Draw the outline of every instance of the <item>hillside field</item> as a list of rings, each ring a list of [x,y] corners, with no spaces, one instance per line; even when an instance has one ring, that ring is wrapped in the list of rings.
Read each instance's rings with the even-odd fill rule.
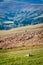
[[[0,65],[43,65],[43,48],[33,48],[26,50],[20,50],[20,47],[19,50],[15,49],[12,49],[0,50]],[[30,54],[30,55],[29,56],[29,54]]]
[[[0,65],[43,65],[43,23],[41,24],[33,25],[19,28],[17,28],[9,30],[0,30]]]

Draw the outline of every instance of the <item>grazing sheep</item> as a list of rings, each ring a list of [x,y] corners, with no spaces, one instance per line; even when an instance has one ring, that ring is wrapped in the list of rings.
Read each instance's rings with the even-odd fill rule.
[[[26,57],[33,56],[33,55],[29,53],[29,54],[26,55]]]

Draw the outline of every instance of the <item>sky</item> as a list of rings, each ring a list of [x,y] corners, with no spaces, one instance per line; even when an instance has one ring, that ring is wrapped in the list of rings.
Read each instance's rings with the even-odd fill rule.
[[[0,0],[0,2],[6,2],[15,1],[22,2],[26,2],[34,4],[43,4],[43,0]]]

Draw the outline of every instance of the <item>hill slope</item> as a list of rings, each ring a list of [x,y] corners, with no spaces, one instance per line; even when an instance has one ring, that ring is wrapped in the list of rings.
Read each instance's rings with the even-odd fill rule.
[[[28,26],[17,28],[10,30],[7,31],[3,30],[5,31],[0,31],[0,49],[10,48],[22,46],[36,46],[43,45],[43,22],[42,24],[32,25],[34,26],[30,25],[32,26]]]

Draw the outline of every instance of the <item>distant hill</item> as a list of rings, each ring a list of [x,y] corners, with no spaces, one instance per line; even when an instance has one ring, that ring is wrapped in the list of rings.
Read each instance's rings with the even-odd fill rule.
[[[0,30],[8,30],[8,29],[20,27],[29,25],[33,25],[41,23],[43,23],[43,4],[31,4],[24,2],[26,3],[23,2],[19,3],[21,2],[17,2],[12,0],[12,1],[8,3],[9,2],[2,2],[4,3],[0,2]],[[9,22],[10,22],[10,23],[9,24]]]

